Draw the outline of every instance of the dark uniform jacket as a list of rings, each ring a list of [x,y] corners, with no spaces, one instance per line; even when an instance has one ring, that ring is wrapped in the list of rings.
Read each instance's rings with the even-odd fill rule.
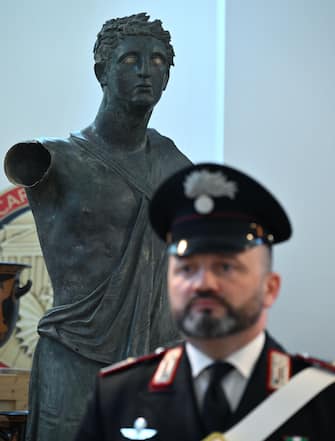
[[[122,368],[112,368],[98,378],[95,393],[75,441],[117,441],[126,439],[121,433],[120,428],[132,428],[137,417],[145,417],[149,427],[158,431],[152,440],[181,441],[201,441],[207,434],[204,429],[194,394],[189,363],[184,351],[174,378],[169,386],[152,390],[152,379],[164,354],[145,357]],[[331,385],[322,391],[267,438],[268,441],[288,441],[295,436],[300,436],[302,441],[335,441],[335,385]],[[267,335],[265,345],[238,407],[233,416],[231,427],[242,419],[271,393],[267,388],[268,362],[269,350],[284,351],[271,337]],[[301,357],[290,356],[293,375],[311,365],[310,361]]]

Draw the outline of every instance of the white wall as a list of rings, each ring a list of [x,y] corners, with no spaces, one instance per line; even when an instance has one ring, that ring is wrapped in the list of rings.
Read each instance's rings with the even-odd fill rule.
[[[15,142],[41,136],[66,136],[71,131],[83,128],[93,120],[100,104],[101,92],[94,75],[92,51],[96,36],[104,22],[110,18],[148,11],[152,19],[159,18],[171,33],[176,54],[175,65],[171,70],[171,78],[167,89],[154,112],[150,125],[174,140],[180,149],[195,161],[222,159],[222,122],[219,127],[216,120],[217,110],[223,104],[223,90],[217,91],[216,72],[219,67],[216,54],[216,13],[220,8],[222,16],[222,0],[218,0],[221,8],[213,0],[203,9],[203,1],[191,0],[160,2],[153,0],[144,0],[139,3],[134,0],[60,0],[53,2],[42,0],[1,0],[0,35],[1,68],[0,73],[0,158],[1,162],[6,151]],[[9,185],[0,168],[0,188]]]
[[[335,360],[335,280],[334,259],[335,239],[334,235],[335,215],[334,205],[335,135],[335,2],[331,0],[227,0],[226,9],[227,28],[226,41],[225,163],[240,167],[267,185],[283,203],[290,214],[294,229],[292,241],[279,245],[275,254],[275,266],[283,275],[283,287],[281,296],[270,315],[270,328],[292,351],[305,352]]]

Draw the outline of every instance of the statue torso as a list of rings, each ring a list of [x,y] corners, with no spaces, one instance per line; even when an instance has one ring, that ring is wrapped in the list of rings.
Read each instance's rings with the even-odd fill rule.
[[[71,137],[67,140],[58,140],[46,141],[42,144],[51,152],[52,158],[50,170],[43,182],[27,191],[37,227],[41,245],[55,293],[55,305],[65,304],[79,299],[95,288],[112,270],[116,270],[126,250],[131,233],[136,224],[141,205],[148,202],[149,195],[142,192],[142,187],[151,193],[161,180],[175,169],[187,164],[187,160],[176,148],[170,140],[155,133],[153,142],[149,141],[144,149],[128,154],[124,152],[99,150],[99,146],[86,142],[77,142],[76,137]],[[153,145],[159,135],[160,146]],[[143,257],[151,252],[147,249],[143,249]],[[130,181],[126,175],[128,171],[133,176]],[[115,165],[121,172],[115,172]],[[157,151],[161,147],[163,152]]]

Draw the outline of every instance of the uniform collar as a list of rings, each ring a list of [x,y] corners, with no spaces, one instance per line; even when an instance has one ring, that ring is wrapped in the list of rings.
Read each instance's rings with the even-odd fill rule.
[[[228,362],[233,365],[238,372],[246,379],[250,377],[253,369],[257,361],[264,346],[265,340],[265,333],[262,332],[246,345],[233,353],[228,357],[222,361]],[[192,343],[186,342],[186,350],[191,367],[192,377],[195,378],[215,361],[209,357],[191,344]]]

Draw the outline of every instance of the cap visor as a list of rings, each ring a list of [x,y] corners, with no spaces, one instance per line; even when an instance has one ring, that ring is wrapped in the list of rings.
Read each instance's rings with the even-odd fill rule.
[[[252,247],[266,243],[262,238],[256,238],[249,240],[244,236],[237,237],[235,236],[223,237],[221,236],[217,237],[213,237],[195,238],[182,239],[169,245],[168,250],[168,254],[183,257],[189,256],[195,254],[213,253],[234,252],[239,252]]]

